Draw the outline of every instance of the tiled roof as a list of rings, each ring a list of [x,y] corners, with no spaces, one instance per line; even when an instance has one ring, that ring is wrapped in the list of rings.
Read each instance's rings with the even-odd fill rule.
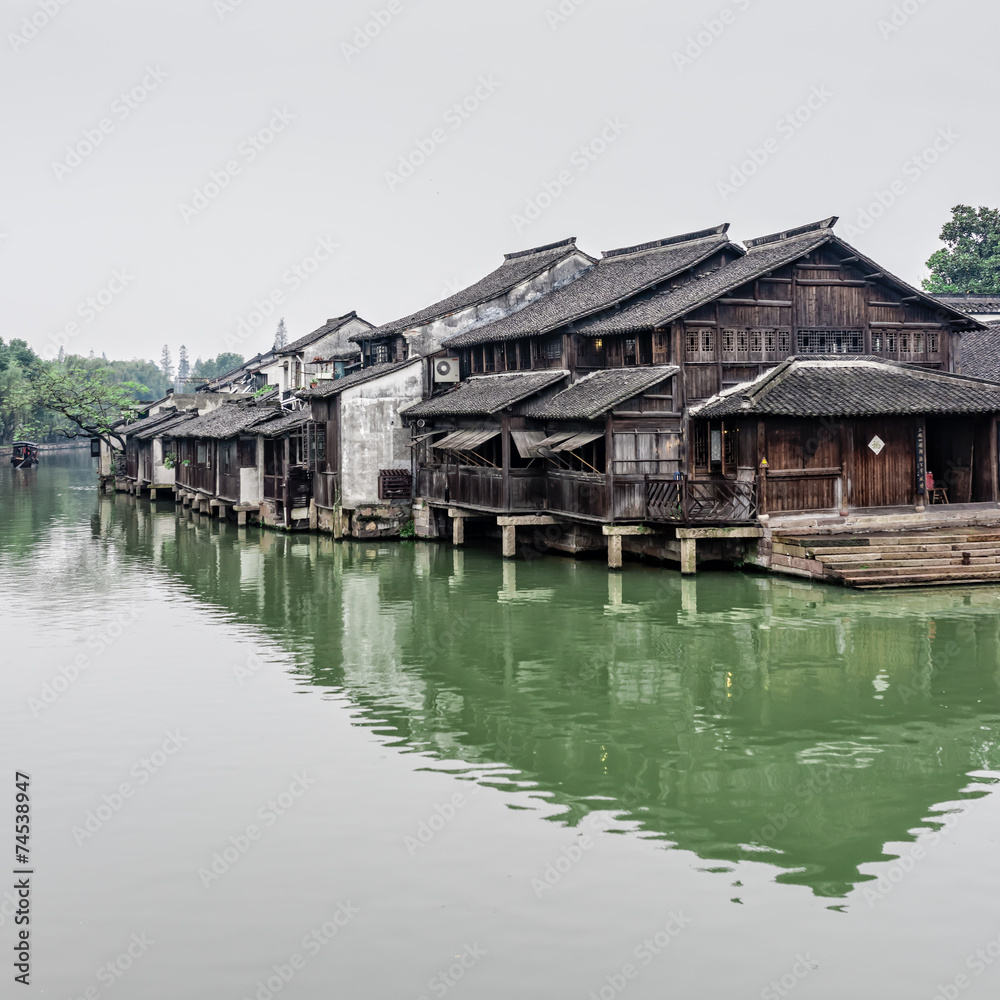
[[[594,419],[630,398],[644,392],[680,371],[676,365],[651,367],[606,369],[594,372],[582,378],[545,401],[529,405],[525,412],[527,416],[542,419]]]
[[[1000,322],[987,324],[986,330],[968,332],[962,335],[959,351],[960,355],[959,367],[963,376],[1000,381]]]
[[[361,349],[355,344],[350,344],[349,346],[332,351],[328,351],[323,358],[324,361],[349,361],[361,358]]]
[[[986,314],[995,313],[1000,315],[1000,296],[994,295],[964,295],[960,296],[942,295],[935,295],[936,300],[969,315],[976,314]]]
[[[697,266],[727,246],[738,256],[744,255],[742,250],[727,238],[728,224],[713,229],[674,237],[639,246],[605,252],[601,260],[567,284],[544,295],[518,312],[446,340],[444,345],[454,348],[503,341],[551,332],[602,309],[609,308]]]
[[[162,410],[155,414],[128,424],[123,429],[123,434],[127,436],[133,436],[137,435],[148,428],[154,428],[168,420],[177,416],[177,410],[173,408]]]
[[[173,411],[167,419],[148,426],[138,431],[135,435],[139,440],[146,440],[168,434],[175,437],[174,433],[182,424],[198,418],[197,411],[193,410],[179,412]]]
[[[927,306],[941,308],[952,313],[954,319],[973,323],[964,314],[895,277],[835,235],[831,227],[838,220],[834,218],[795,230],[745,242],[749,250],[745,256],[707,275],[696,278],[674,289],[664,289],[639,298],[617,310],[602,313],[578,323],[575,329],[583,335],[594,337],[643,331],[661,327],[742,286],[794,261],[828,243],[834,244],[849,257],[910,296],[916,296]]]
[[[582,335],[595,337],[619,333],[628,333],[660,327],[748,282],[789,263],[823,245],[831,237],[827,231],[793,238],[781,243],[751,250],[743,257],[709,274],[695,278],[675,289],[666,288],[651,295],[642,297],[614,312],[604,313],[583,321],[575,327]]]
[[[329,319],[323,326],[275,351],[275,355],[287,355],[299,353],[312,344],[335,333],[351,321],[360,319],[355,311],[353,311],[340,317]]]
[[[410,315],[380,326],[368,335],[373,339],[388,337],[452,314],[471,305],[492,299],[504,294],[523,282],[544,272],[562,260],[581,253],[575,243],[575,237],[560,242],[506,255],[502,265],[479,281],[447,298]]]
[[[225,403],[192,421],[182,425],[174,433],[174,437],[192,438],[225,439],[244,432],[250,433],[250,428],[280,411],[273,407]]]
[[[298,428],[311,420],[310,411],[306,409],[291,412],[277,418],[256,425],[253,429],[253,433],[272,438],[280,436],[288,431]]]
[[[295,394],[302,399],[325,398],[334,396],[346,390],[400,370],[408,366],[420,363],[421,359],[410,359],[405,361],[383,363],[364,368],[351,374],[335,380],[321,380],[319,385],[314,389],[303,389]]]
[[[875,358],[850,358],[793,357],[755,380],[725,391],[692,410],[692,415],[700,419],[733,416],[767,415],[801,417],[832,417],[980,413],[1000,413],[1000,384],[992,383]]]
[[[569,373],[564,370],[514,372],[495,375],[476,376],[459,383],[446,393],[408,407],[404,413],[408,417],[464,416],[491,415],[520,402],[566,378]]]

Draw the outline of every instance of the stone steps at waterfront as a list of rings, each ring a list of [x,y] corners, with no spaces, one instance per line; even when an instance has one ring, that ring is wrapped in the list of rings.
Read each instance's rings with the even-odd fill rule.
[[[774,538],[773,552],[780,557],[802,561],[821,570],[828,581],[865,589],[891,587],[1000,582],[1000,531],[971,529],[963,531],[947,529],[889,534],[883,532],[868,534],[811,536],[779,535]]]

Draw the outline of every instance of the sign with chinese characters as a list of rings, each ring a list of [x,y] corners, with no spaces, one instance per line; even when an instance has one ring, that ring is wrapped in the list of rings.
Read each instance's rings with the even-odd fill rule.
[[[926,494],[927,472],[925,427],[921,421],[917,429],[916,438],[916,473],[917,477],[916,490],[918,496]]]
[[[868,446],[870,449],[876,456],[881,454],[885,447],[885,442],[877,435],[869,442]]]

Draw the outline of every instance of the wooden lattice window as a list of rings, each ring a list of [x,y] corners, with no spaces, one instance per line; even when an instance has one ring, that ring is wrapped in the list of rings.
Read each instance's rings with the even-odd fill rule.
[[[695,425],[694,431],[693,450],[694,465],[697,470],[707,470],[709,466],[709,431],[708,424],[700,422]]]
[[[734,330],[724,330],[722,333],[722,350],[724,354],[734,354],[736,349],[735,342],[736,335]]]
[[[750,336],[750,352],[759,354],[762,350],[762,333],[759,331],[751,331]]]
[[[786,354],[790,353],[790,332],[786,331],[780,331],[778,334],[778,354]]]
[[[771,330],[763,332],[763,348],[764,352],[771,354],[775,353],[777,348],[777,336],[776,331]]]
[[[857,330],[850,331],[834,330],[799,331],[797,339],[799,354],[862,354],[864,346],[864,336],[863,331]]]
[[[928,354],[938,354],[940,349],[939,335],[936,333],[932,333],[928,335]]]
[[[737,352],[740,354],[746,354],[749,350],[749,336],[746,330],[737,332]]]

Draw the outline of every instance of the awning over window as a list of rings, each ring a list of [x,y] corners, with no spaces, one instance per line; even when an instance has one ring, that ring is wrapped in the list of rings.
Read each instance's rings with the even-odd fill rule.
[[[453,432],[435,443],[431,446],[436,449],[456,452],[474,450],[500,434],[500,429],[490,429],[464,430]]]
[[[511,435],[521,458],[530,459],[540,457],[538,449],[540,444],[544,441],[547,435],[544,431],[511,430]]]
[[[543,455],[546,451],[550,453],[567,452],[573,451],[604,436],[604,430],[589,432],[565,432],[549,436],[538,445],[539,450]]]

